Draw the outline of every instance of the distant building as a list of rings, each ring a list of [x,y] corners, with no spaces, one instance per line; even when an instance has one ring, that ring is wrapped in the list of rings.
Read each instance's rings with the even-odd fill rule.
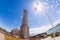
[[[12,30],[11,33],[13,36],[20,36],[20,31],[16,28]]]

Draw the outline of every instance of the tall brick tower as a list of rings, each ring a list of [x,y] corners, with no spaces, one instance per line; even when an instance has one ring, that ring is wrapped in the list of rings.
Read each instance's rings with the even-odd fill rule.
[[[27,21],[27,15],[28,11],[25,9],[24,8],[22,20],[22,25],[20,29],[20,34],[21,32],[20,37],[23,38],[28,39],[29,37],[29,32],[28,21],[27,23],[28,19]]]

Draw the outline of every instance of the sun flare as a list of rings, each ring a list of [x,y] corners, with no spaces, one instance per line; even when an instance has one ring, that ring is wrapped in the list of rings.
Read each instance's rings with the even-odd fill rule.
[[[38,12],[42,12],[44,10],[42,9],[43,5],[39,2],[34,2],[33,7],[35,12],[37,13]]]

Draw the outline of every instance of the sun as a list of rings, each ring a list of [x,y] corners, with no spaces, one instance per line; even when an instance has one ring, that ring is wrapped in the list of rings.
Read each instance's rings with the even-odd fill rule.
[[[35,12],[41,12],[42,11],[42,7],[41,9],[42,5],[42,4],[38,2],[35,2],[33,6]]]

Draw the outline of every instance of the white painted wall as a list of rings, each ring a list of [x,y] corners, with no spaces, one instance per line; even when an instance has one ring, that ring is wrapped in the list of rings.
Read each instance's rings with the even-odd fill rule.
[[[4,34],[0,32],[0,40],[5,40],[5,35]]]

